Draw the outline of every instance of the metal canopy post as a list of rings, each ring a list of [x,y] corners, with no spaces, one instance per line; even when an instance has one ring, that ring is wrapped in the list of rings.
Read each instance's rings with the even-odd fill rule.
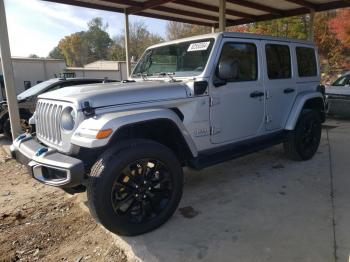
[[[14,81],[14,76],[10,49],[7,26],[5,9],[4,0],[0,0],[0,51],[2,68],[5,87],[9,117],[11,125],[12,135],[13,138],[17,137],[21,132],[19,113],[18,106],[16,91]]]
[[[219,32],[221,32],[225,31],[226,27],[226,15],[225,17],[226,11],[226,0],[219,0]]]
[[[310,16],[309,27],[309,31],[308,38],[309,36],[309,41],[314,41],[314,25],[315,11],[314,9],[310,9]]]
[[[129,16],[125,10],[124,17],[125,15],[125,43],[126,61],[127,77],[129,78],[131,71],[130,65],[129,50]]]

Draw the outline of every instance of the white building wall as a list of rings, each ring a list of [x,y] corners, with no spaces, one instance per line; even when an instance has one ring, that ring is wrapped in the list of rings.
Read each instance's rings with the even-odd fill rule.
[[[58,77],[63,71],[66,67],[64,60],[48,59],[41,59],[19,58],[13,58],[12,60],[14,72],[14,78],[17,95],[25,90],[25,81],[30,81],[31,86],[35,86],[38,82],[47,80],[53,78]],[[0,100],[3,100],[3,92],[0,91]],[[0,66],[0,75],[2,75],[2,70]]]

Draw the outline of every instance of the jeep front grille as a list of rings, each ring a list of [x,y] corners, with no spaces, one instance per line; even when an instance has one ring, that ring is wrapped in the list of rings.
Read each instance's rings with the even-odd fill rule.
[[[63,106],[54,103],[48,102],[44,102],[40,101],[37,103],[36,114],[36,128],[37,136],[54,144],[60,145],[62,141],[60,125]]]

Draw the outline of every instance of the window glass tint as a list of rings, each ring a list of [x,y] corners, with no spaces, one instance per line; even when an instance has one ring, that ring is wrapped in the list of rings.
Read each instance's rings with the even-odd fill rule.
[[[266,53],[267,67],[268,75],[269,79],[280,79],[291,78],[291,59],[289,47],[286,45],[269,44],[267,45],[266,46]]]
[[[148,49],[138,63],[133,73],[133,77],[142,77],[139,75],[155,76],[160,73],[171,73],[175,76],[193,76],[201,74],[206,65],[214,43],[214,39],[201,39],[201,40],[182,42],[176,44],[172,44],[164,46],[156,47],[152,49]]]
[[[257,79],[257,52],[255,44],[245,43],[227,43],[223,46],[219,64],[225,60],[232,64],[235,64],[237,68],[234,78],[228,81],[253,81]]]
[[[304,77],[317,76],[317,65],[316,61],[315,52],[313,48],[300,47],[296,47],[296,51],[298,68],[298,73],[300,77]]]

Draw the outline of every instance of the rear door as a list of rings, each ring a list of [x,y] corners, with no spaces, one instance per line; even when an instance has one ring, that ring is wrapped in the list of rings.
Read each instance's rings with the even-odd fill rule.
[[[293,62],[291,45],[286,42],[266,41],[262,41],[263,60],[265,70],[264,75],[264,85],[266,89],[266,130],[276,130],[283,129],[288,117],[290,111],[294,103],[297,92],[292,63]]]

